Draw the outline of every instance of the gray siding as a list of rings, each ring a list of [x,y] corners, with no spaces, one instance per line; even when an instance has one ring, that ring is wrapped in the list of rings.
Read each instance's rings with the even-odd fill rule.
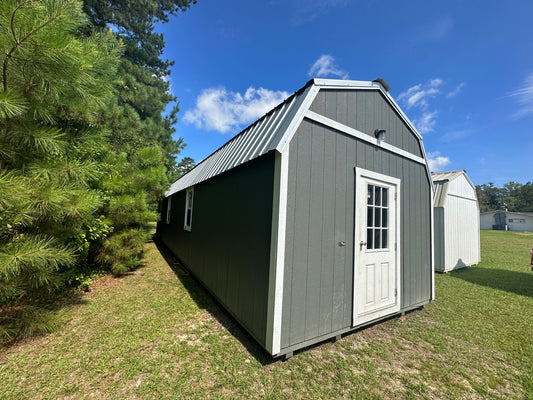
[[[351,328],[353,300],[355,170],[356,166],[401,179],[400,245],[401,249],[401,309],[405,310],[429,302],[431,295],[431,210],[430,185],[425,166],[401,157],[309,120],[304,120],[290,144],[289,153],[289,179],[287,213],[286,259],[284,280],[281,349],[288,348],[323,335]],[[346,96],[329,90],[315,106],[313,110],[349,125],[356,124],[357,129],[371,131],[376,127],[374,118],[371,122],[342,111],[340,106],[334,116],[335,101],[341,104],[352,101],[356,92],[350,91]],[[405,144],[409,142],[404,136],[403,121],[387,126],[378,126],[387,130],[387,141],[405,149]],[[346,241],[346,247],[338,247],[338,241]],[[335,96],[337,100],[328,101],[327,96]],[[382,108],[386,106],[373,103],[373,107]]]
[[[158,225],[158,236],[181,261],[260,343],[265,347],[269,272],[272,207],[274,176],[274,153],[272,152],[194,186],[194,200],[191,232],[184,231],[185,189],[171,196],[171,220],[169,225],[165,222],[167,200],[162,203],[162,220]]]
[[[421,146],[419,141],[395,110],[389,105],[382,93],[378,90],[353,89],[349,90],[329,89],[321,89],[310,108],[310,110],[374,137],[374,129],[385,129],[387,133],[387,143],[407,151],[418,156],[423,157]]]

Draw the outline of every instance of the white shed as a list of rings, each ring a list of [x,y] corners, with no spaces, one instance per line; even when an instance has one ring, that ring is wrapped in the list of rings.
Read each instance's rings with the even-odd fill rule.
[[[432,174],[435,187],[434,210],[434,235],[435,257],[435,271],[446,272],[480,263],[480,216],[475,187],[464,170]]]

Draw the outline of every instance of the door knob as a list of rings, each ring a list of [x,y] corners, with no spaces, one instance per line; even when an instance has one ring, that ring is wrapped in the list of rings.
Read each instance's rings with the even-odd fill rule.
[[[367,242],[361,241],[360,244],[360,246],[366,246],[367,244]]]

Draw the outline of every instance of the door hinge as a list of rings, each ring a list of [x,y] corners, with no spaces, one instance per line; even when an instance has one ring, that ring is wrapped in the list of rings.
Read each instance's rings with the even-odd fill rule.
[[[394,200],[397,200],[397,192],[395,192],[394,196]]]
[[[395,243],[394,248],[395,251],[397,251],[397,243]]]
[[[394,295],[396,298],[397,294],[397,288],[395,288]]]

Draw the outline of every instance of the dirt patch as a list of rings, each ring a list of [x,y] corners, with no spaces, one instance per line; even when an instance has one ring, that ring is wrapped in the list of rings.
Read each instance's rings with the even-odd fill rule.
[[[103,275],[97,279],[92,282],[90,290],[87,294],[94,293],[113,287],[122,286],[124,283],[124,281],[111,275]]]

